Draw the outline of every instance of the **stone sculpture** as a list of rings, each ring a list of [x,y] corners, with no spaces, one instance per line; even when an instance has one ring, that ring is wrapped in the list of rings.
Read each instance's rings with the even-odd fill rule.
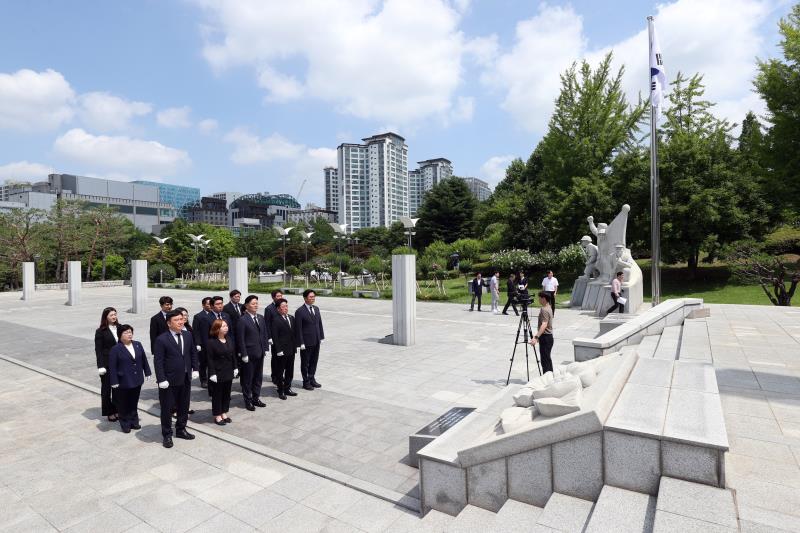
[[[596,277],[599,272],[597,268],[598,247],[592,243],[591,237],[585,234],[581,239],[581,245],[586,258],[585,268],[583,274],[587,279]]]

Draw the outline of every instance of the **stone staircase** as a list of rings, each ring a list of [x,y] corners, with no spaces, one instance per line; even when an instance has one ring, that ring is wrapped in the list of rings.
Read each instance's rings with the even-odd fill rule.
[[[738,531],[738,519],[732,491],[666,477],[661,477],[658,497],[605,485],[596,503],[554,492],[543,508],[508,499],[497,513],[469,504],[455,517],[432,509],[411,531],[431,533],[543,533],[547,532],[578,533],[663,533],[697,531],[732,533]]]

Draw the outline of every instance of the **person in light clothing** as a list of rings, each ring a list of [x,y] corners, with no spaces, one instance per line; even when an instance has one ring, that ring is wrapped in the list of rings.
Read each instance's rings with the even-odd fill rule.
[[[557,278],[553,274],[553,270],[548,270],[546,276],[542,281],[542,290],[547,293],[550,304],[551,309],[553,314],[555,313],[556,302],[555,298],[557,293],[559,284]]]
[[[551,352],[554,344],[553,331],[553,314],[550,305],[549,295],[542,291],[538,293],[540,308],[538,317],[536,334],[528,343],[535,347],[538,343],[540,347],[540,356],[542,371],[544,373],[553,371]]]
[[[616,277],[612,280],[611,285],[611,296],[614,302],[607,312],[607,314],[611,313],[618,309],[620,313],[624,313],[624,303],[618,301],[621,296],[622,288],[622,282],[624,274],[622,271],[616,272]]]
[[[491,311],[495,314],[499,314],[499,300],[500,296],[499,289],[499,272],[495,271],[493,275],[490,279],[489,285],[491,296]]]

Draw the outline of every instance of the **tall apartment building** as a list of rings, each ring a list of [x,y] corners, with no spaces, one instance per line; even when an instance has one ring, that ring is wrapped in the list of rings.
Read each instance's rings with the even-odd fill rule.
[[[337,148],[339,191],[339,223],[347,223],[349,232],[368,227],[390,226],[401,217],[409,214],[408,152],[404,137],[390,132],[362,139],[364,144],[343,143]]]
[[[415,217],[420,206],[421,206],[424,195],[423,181],[420,169],[418,169],[409,171],[409,217]]]
[[[418,162],[419,167],[417,170],[409,171],[409,208],[410,216],[415,216],[422,203],[425,193],[430,190],[441,181],[445,179],[453,176],[453,169],[451,160],[443,158],[437,158]]]
[[[493,192],[486,181],[473,177],[464,177],[459,179],[464,180],[472,194],[479,202],[487,200]]]
[[[339,192],[338,169],[334,167],[324,167],[325,201],[325,210],[337,213],[336,218],[338,220],[339,200]]]

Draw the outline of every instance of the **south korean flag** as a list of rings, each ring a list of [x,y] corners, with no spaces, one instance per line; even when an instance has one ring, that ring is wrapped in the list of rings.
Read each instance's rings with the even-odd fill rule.
[[[665,71],[663,64],[660,46],[658,41],[654,22],[651,20],[649,49],[650,47],[650,72],[651,82],[650,86],[651,104],[655,109],[656,117],[660,115],[662,103],[664,99],[665,90],[667,85]]]

